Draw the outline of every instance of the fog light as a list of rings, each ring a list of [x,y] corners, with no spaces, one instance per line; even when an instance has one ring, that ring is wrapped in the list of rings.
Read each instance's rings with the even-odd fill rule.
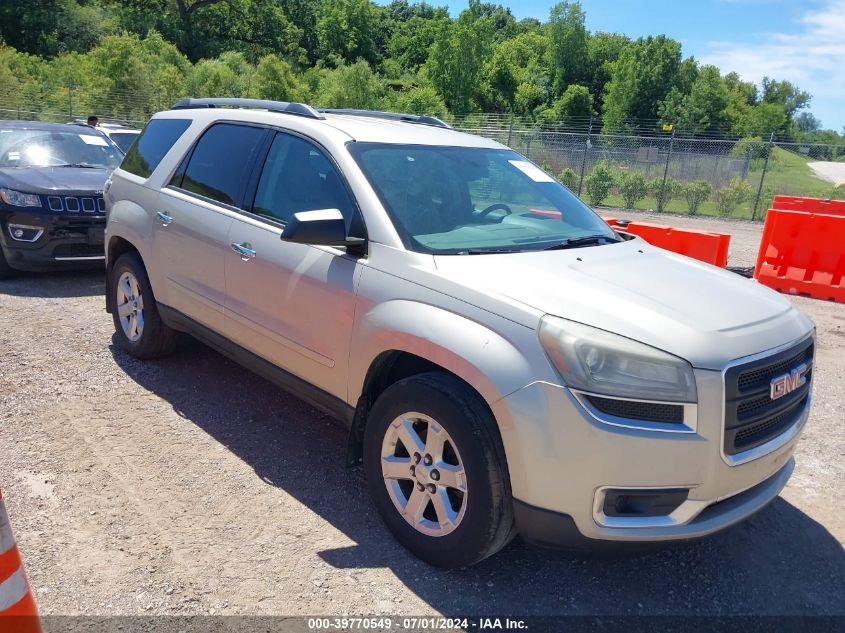
[[[665,516],[669,515],[675,510],[687,499],[689,490],[682,488],[665,489],[612,489],[606,491],[603,508],[604,516],[613,517],[646,517]]]
[[[40,238],[44,231],[43,227],[38,226],[14,224],[8,224],[8,233],[15,241],[28,242],[35,242]]]

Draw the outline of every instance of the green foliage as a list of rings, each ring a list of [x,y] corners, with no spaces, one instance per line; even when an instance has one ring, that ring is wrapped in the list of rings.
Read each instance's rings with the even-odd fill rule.
[[[306,101],[308,97],[308,90],[301,80],[297,77],[289,63],[275,55],[269,54],[260,60],[255,71],[255,93],[259,98],[284,101]]]
[[[625,171],[620,174],[617,179],[617,184],[619,191],[623,198],[626,208],[633,209],[639,201],[645,197],[648,192],[647,183],[642,173],[638,171]]]
[[[676,124],[679,129],[696,134],[711,131],[720,132],[730,121],[728,107],[730,103],[730,96],[728,87],[717,68],[713,66],[705,66],[699,70],[687,94],[676,88],[672,88],[665,99],[657,106],[662,122]]]
[[[378,109],[384,94],[383,84],[364,59],[349,65],[342,64],[333,70],[325,71],[319,85],[317,93],[317,101],[320,106],[342,108],[371,109]]]
[[[578,175],[572,168],[565,168],[558,176],[558,180],[565,186],[573,192],[577,190],[579,181]]]
[[[368,0],[322,0],[316,25],[317,38],[320,54],[324,58],[335,61],[354,62],[359,59],[364,59],[373,64],[377,59],[376,36],[378,28],[378,9]]]
[[[726,187],[715,191],[715,198],[718,212],[721,217],[729,217],[736,208],[750,200],[752,193],[751,185],[736,176]]]
[[[464,113],[475,109],[476,99],[481,90],[481,70],[489,53],[492,37],[492,30],[488,21],[475,18],[470,10],[464,10],[457,21],[447,26],[442,27],[431,50],[426,66],[430,80],[443,97],[448,107],[455,112]]]
[[[704,180],[696,180],[686,185],[683,190],[683,194],[686,201],[690,215],[696,215],[701,204],[710,197],[712,191],[712,187],[710,183]]]
[[[569,121],[575,119],[588,119],[593,113],[593,99],[587,87],[575,84],[568,86],[563,95],[554,101],[552,107],[542,111],[539,115],[544,122],[551,123],[557,123]]]
[[[656,37],[640,38],[623,49],[617,61],[613,64],[611,78],[607,86],[604,98],[604,126],[609,130],[620,129],[626,119],[657,119],[657,104],[664,99],[674,83],[681,63],[681,43],[661,35]]]
[[[765,157],[766,144],[761,137],[757,137],[748,137],[740,139],[733,147],[730,152],[731,156],[743,158],[747,156],[750,151],[751,159],[757,159]]]
[[[550,66],[553,76],[553,85],[554,93],[558,95],[562,94],[568,85],[582,80],[585,73],[585,63],[587,59],[587,44],[588,36],[585,26],[585,14],[579,2],[569,2],[565,0],[558,3],[551,8],[547,29],[549,34],[549,45]]]
[[[615,183],[614,177],[606,161],[597,163],[589,176],[585,178],[585,183],[587,194],[591,205],[598,206],[606,199]]]
[[[397,92],[387,98],[386,104],[388,108],[395,111],[416,114],[425,114],[443,118],[448,114],[446,106],[442,99],[433,86],[424,85],[422,86],[415,86],[406,91]]]

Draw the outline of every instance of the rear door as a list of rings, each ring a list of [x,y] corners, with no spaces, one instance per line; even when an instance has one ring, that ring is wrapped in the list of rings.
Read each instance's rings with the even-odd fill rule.
[[[154,253],[159,269],[165,272],[169,307],[220,333],[224,331],[224,309],[226,289],[223,264],[232,253],[227,239],[231,223],[241,208],[248,178],[269,132],[261,127],[231,123],[215,123],[207,129],[184,159],[166,187],[160,193],[155,221]]]
[[[227,291],[227,338],[336,397],[345,399],[348,353],[355,308],[355,292],[363,260],[337,248],[285,242],[280,239],[285,223],[295,212],[331,208],[341,209],[351,235],[364,237],[358,209],[339,171],[324,150],[310,140],[294,134],[279,132],[274,137],[263,165],[259,170],[253,203],[249,211],[236,218],[230,226],[228,242],[248,250],[247,254],[227,253],[225,268]]]

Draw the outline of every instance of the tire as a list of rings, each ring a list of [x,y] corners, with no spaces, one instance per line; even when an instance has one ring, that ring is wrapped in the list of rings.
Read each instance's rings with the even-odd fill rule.
[[[0,250],[0,280],[6,279],[10,279],[17,276],[17,271],[9,265],[3,252],[1,247]]]
[[[138,253],[125,253],[118,258],[111,270],[109,288],[112,295],[109,299],[116,333],[115,338],[118,346],[132,356],[139,359],[153,359],[166,356],[172,352],[178,340],[178,333],[167,326],[162,322],[151,286],[144,266]],[[126,311],[120,307],[128,304],[132,306]]]
[[[497,552],[513,538],[515,531],[510,485],[502,443],[494,418],[478,395],[459,379],[446,373],[431,372],[404,379],[389,387],[379,396],[368,417],[364,437],[364,468],[370,495],[386,525],[401,544],[425,562],[441,568],[457,568],[472,565]],[[416,444],[419,450],[408,450]]]

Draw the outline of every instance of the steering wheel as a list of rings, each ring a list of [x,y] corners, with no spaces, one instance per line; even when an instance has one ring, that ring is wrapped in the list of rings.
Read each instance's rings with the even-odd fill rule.
[[[513,214],[511,208],[507,204],[501,203],[495,203],[485,208],[485,209],[480,212],[479,217],[484,218],[489,215],[493,211],[501,209],[505,211],[507,215]]]

